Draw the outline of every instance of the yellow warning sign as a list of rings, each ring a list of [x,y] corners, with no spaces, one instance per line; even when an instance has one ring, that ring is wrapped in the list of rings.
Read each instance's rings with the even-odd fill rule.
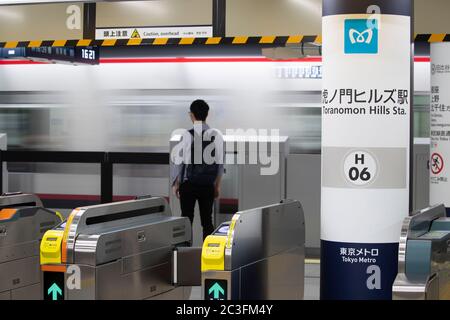
[[[135,29],[132,34],[131,37],[132,38],[141,38],[141,37],[137,29]]]

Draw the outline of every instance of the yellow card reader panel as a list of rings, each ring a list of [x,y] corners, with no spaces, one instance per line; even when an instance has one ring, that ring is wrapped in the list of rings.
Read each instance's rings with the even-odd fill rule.
[[[202,255],[201,268],[202,272],[205,271],[223,271],[225,263],[225,249],[227,241],[227,237],[220,235],[209,235],[205,240],[202,249]]]
[[[50,230],[45,233],[40,246],[40,259],[41,265],[50,264],[61,264],[61,256],[62,252],[61,248],[64,232],[64,230]]]

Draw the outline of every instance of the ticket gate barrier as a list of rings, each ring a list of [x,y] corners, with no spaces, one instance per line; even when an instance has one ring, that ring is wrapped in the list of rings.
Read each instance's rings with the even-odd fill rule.
[[[45,232],[60,223],[62,216],[57,213],[44,208],[41,201],[36,195],[16,193],[14,194],[5,194],[0,197],[0,300],[38,300],[42,299],[42,285],[39,261],[39,246],[42,238]]]
[[[290,300],[303,299],[304,295],[305,226],[303,209],[299,201],[286,200],[278,204],[239,212],[234,215],[231,221],[221,224],[213,234],[205,239],[202,250],[202,299],[209,300]]]
[[[450,218],[446,217],[446,209],[444,205],[439,205],[425,209],[410,217],[406,218],[403,224],[401,233],[399,251],[399,271],[397,276],[393,285],[393,300],[450,300]]]
[[[46,300],[94,300],[187,299],[191,289],[185,285],[200,283],[200,249],[189,248],[192,236],[189,218],[173,217],[165,198],[147,197],[135,200],[78,208],[73,211],[65,222],[45,234],[41,246],[41,268],[43,272],[44,284],[43,293]],[[186,274],[185,269],[180,270],[180,266],[189,265],[191,273]]]

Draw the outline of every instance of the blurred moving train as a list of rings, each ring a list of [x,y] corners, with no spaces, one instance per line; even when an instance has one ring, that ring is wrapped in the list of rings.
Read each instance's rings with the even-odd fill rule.
[[[21,150],[118,151],[125,152],[169,152],[169,139],[174,129],[191,127],[188,112],[190,103],[197,98],[205,99],[211,106],[209,124],[224,132],[228,129],[279,129],[281,135],[290,136],[290,154],[320,155],[321,143],[321,57],[279,61],[272,61],[253,51],[220,56],[220,52],[215,54],[172,52],[155,54],[122,55],[105,50],[99,65],[91,66],[37,63],[28,61],[0,61],[0,133],[8,133],[8,149]],[[56,206],[63,207],[63,201],[67,201],[67,208],[74,204],[70,199],[83,200],[89,204],[97,202],[100,190],[99,169],[97,165],[9,163],[9,191],[20,191],[40,194],[43,199],[62,200]],[[150,194],[157,196],[169,196],[168,166],[116,165],[114,184],[115,195],[122,198]],[[428,137],[429,116],[429,60],[423,58],[416,61],[414,118],[415,122],[415,138]],[[222,194],[222,205],[230,213],[236,208],[236,170],[227,167]],[[318,227],[319,205],[312,210],[306,205],[305,212],[316,217],[314,225]],[[320,164],[316,180],[320,183]]]

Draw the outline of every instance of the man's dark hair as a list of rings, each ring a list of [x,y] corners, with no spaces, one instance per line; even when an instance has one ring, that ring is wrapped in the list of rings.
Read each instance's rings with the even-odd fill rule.
[[[209,107],[207,103],[203,100],[196,100],[190,105],[190,110],[197,120],[201,121],[205,121],[208,116],[209,111]]]

